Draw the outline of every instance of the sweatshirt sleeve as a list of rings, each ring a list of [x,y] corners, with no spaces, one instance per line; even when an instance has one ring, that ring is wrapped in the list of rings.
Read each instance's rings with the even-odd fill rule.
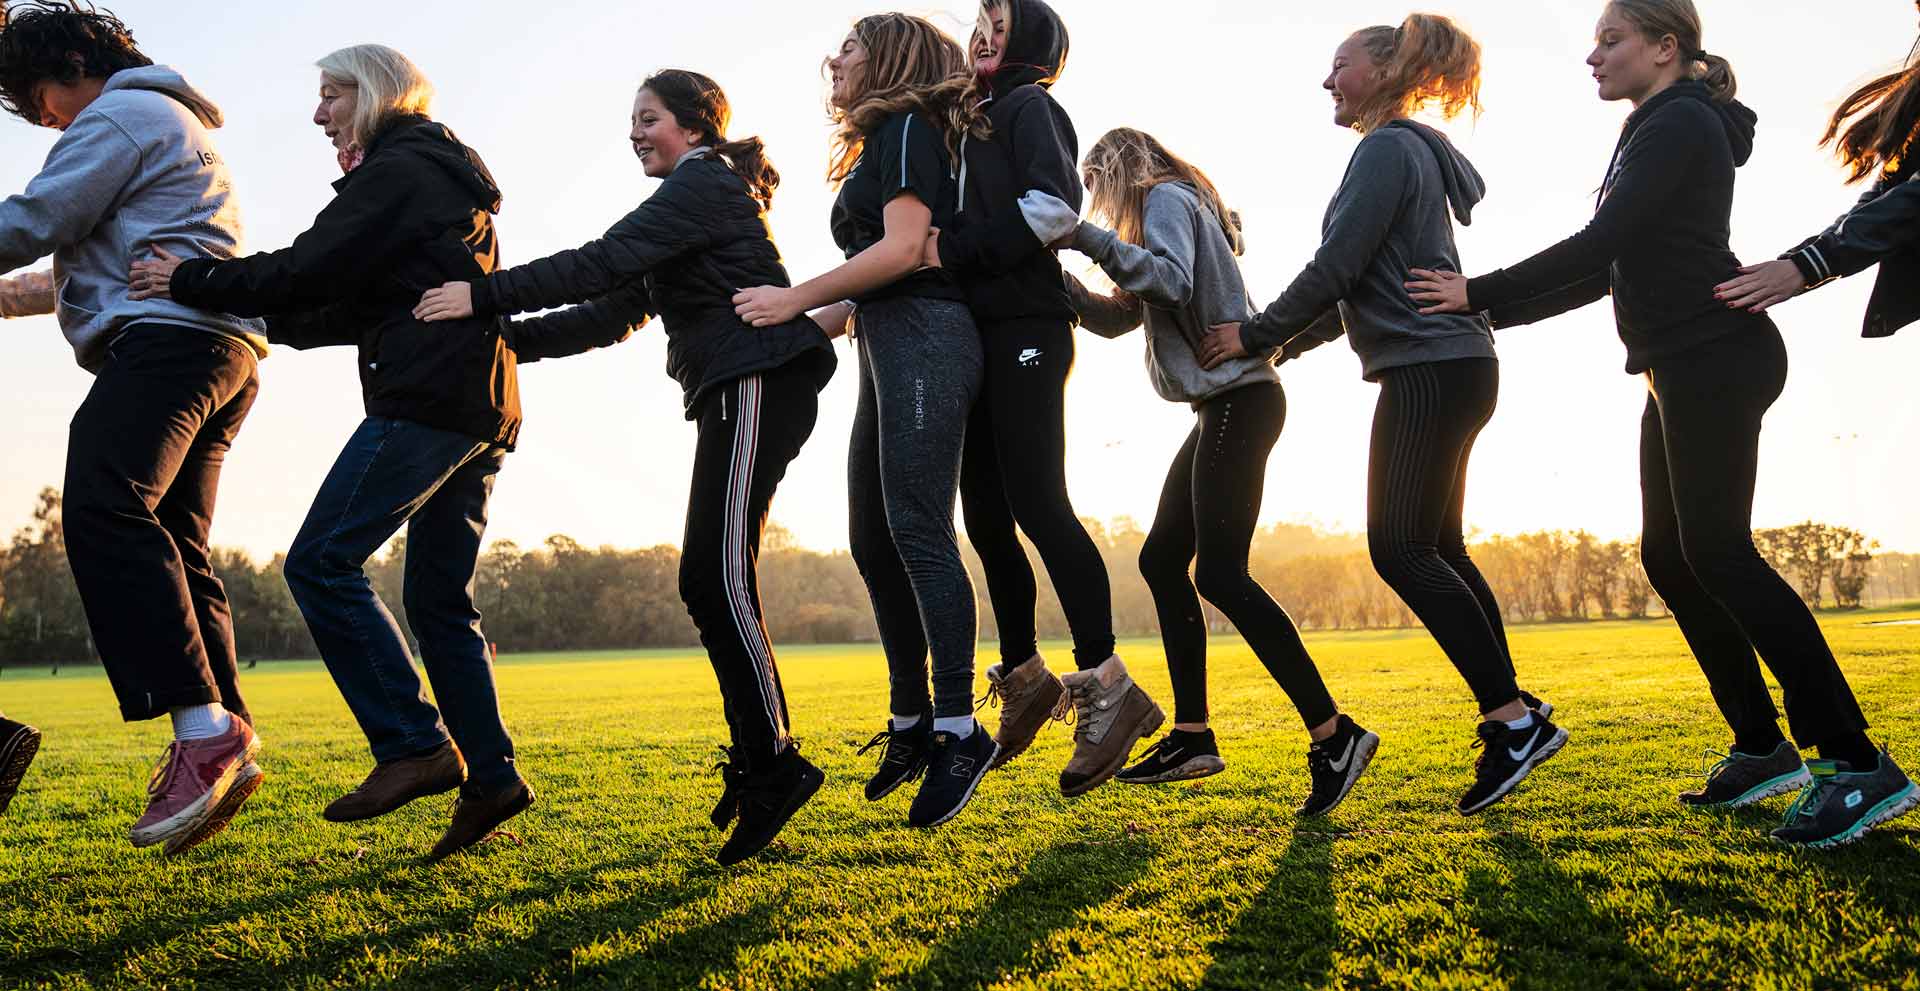
[[[265,319],[266,336],[270,342],[299,350],[331,346],[358,345],[360,336],[359,331],[365,322],[355,319],[352,304],[339,303],[323,307],[272,314]]]
[[[711,243],[709,222],[689,179],[680,174],[695,164],[687,163],[669,177],[646,201],[611,227],[604,235],[576,249],[569,249],[519,266],[503,269],[473,281],[473,305],[477,315],[515,314],[586,302],[638,281],[656,268],[678,256],[703,249]]]
[[[571,356],[622,342],[646,323],[652,312],[651,298],[642,280],[635,280],[604,296],[570,307],[531,317],[518,318],[508,322],[505,336],[519,363],[525,364],[543,359]]]
[[[26,266],[64,247],[80,242],[121,202],[121,194],[137,173],[143,152],[139,144],[112,119],[98,111],[80,114],[52,148],[42,168],[21,193],[0,201],[0,275]]]
[[[1119,288],[1150,304],[1164,309],[1182,309],[1192,300],[1194,284],[1196,213],[1176,191],[1148,193],[1145,211],[1144,247],[1124,242],[1116,233],[1082,221],[1074,233],[1074,248],[1094,260]]]
[[[1408,148],[1383,131],[1362,140],[1332,204],[1321,244],[1314,257],[1278,299],[1241,327],[1243,345],[1251,354],[1283,347],[1292,337],[1313,324],[1353,290],[1385,240],[1399,212],[1412,171]]]
[[[1081,188],[1077,168],[1077,138],[1069,118],[1057,102],[1043,92],[1027,101],[1012,118],[1006,134],[991,139],[1007,141],[1013,162],[1013,184],[1017,194],[1036,190],[1060,199],[1078,213],[1081,207]],[[938,243],[941,265],[961,277],[998,274],[1010,270],[1038,252],[1048,250],[1015,203],[1009,202],[988,216],[959,230],[942,228]]]
[[[1804,242],[1781,257],[1796,264],[1809,288],[1858,273],[1920,239],[1920,169],[1910,178],[1897,182],[1883,180],[1867,191],[1853,207],[1826,230]]]
[[[48,314],[55,312],[57,305],[57,294],[51,271],[32,272],[16,278],[0,278],[0,318],[9,318]]]
[[[1609,269],[1614,260],[1638,241],[1650,225],[1658,221],[1691,172],[1689,166],[1702,147],[1710,127],[1719,128],[1719,122],[1705,119],[1712,112],[1688,99],[1671,103],[1665,112],[1656,112],[1630,137],[1617,165],[1617,175],[1591,221],[1578,233],[1517,264],[1468,281],[1467,289],[1471,310],[1492,310],[1573,286]]]
[[[1525,325],[1554,317],[1589,304],[1607,296],[1610,291],[1611,277],[1610,270],[1603,269],[1575,283],[1529,299],[1517,301],[1486,311],[1491,326],[1496,329]]]
[[[1293,360],[1314,349],[1338,339],[1345,333],[1344,322],[1337,305],[1323,313],[1303,330],[1292,337],[1281,347],[1275,358],[1279,361]]]
[[[1139,298],[1121,289],[1112,295],[1104,295],[1092,292],[1072,274],[1063,272],[1066,291],[1082,326],[1100,336],[1111,339],[1120,337],[1140,327],[1143,316],[1143,308]]]

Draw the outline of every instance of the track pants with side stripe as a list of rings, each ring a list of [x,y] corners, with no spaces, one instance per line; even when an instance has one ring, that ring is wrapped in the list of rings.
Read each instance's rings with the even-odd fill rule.
[[[732,758],[750,769],[762,768],[789,745],[788,713],[759,597],[756,566],[762,532],[774,491],[813,430],[816,418],[818,377],[796,362],[711,388],[696,408],[697,439],[679,577],[680,591],[716,673],[734,746]]]

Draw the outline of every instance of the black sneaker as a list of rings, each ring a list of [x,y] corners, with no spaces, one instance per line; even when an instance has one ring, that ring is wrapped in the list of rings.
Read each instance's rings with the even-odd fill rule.
[[[1361,727],[1345,714],[1340,714],[1334,735],[1325,740],[1310,745],[1307,759],[1311,783],[1310,795],[1296,810],[1300,816],[1317,816],[1331,812],[1348,794],[1370,763],[1379,745],[1379,736]]]
[[[1458,808],[1462,815],[1471,815],[1498,802],[1530,774],[1533,769],[1559,751],[1568,739],[1567,731],[1552,724],[1544,715],[1534,714],[1532,727],[1513,731],[1501,720],[1488,720],[1478,725],[1476,745],[1484,749],[1475,764],[1476,780],[1461,799]]]
[[[732,748],[720,746],[724,758],[712,767],[722,775],[723,791],[710,815],[710,819],[715,829],[725,831],[738,813],[741,786],[746,777],[747,770],[743,762],[733,760]]]
[[[1897,818],[1920,804],[1920,791],[1883,748],[1875,768],[1858,772],[1846,763],[1821,759],[1805,762],[1811,779],[1786,813],[1784,824],[1770,833],[1775,840],[1789,845],[1816,848],[1828,848],[1853,842],[1875,827]]]
[[[976,719],[971,733],[963,739],[950,732],[935,731],[930,734],[925,778],[909,810],[908,825],[919,827],[937,826],[955,817],[968,804],[980,781],[998,755],[999,746]]]
[[[1768,755],[1752,755],[1734,751],[1724,754],[1708,751],[1722,758],[1705,772],[1706,782],[1700,790],[1680,794],[1681,804],[1697,808],[1735,808],[1800,789],[1812,780],[1799,751],[1789,742],[1783,741]]]
[[[41,739],[41,733],[33,727],[0,716],[0,815],[6,811],[39,747]]]
[[[1213,732],[1209,729],[1197,733],[1175,729],[1147,748],[1135,764],[1117,773],[1115,779],[1120,782],[1142,784],[1173,782],[1197,779],[1221,773],[1226,765],[1218,752]]]
[[[721,865],[730,866],[754,856],[770,843],[797,810],[817,792],[824,780],[822,772],[800,755],[796,742],[775,758],[771,766],[763,771],[749,770],[738,777],[737,784],[730,781],[729,790],[735,797],[732,813],[739,821],[715,857]]]
[[[1522,690],[1520,694],[1520,699],[1526,707],[1542,717],[1551,717],[1556,708],[1551,703],[1541,699],[1526,691]]]
[[[886,729],[877,734],[858,750],[856,754],[864,754],[878,746],[885,746],[879,765],[865,787],[865,796],[868,801],[879,801],[905,783],[921,775],[927,767],[932,720],[930,716],[923,716],[917,723],[905,729],[895,729],[890,720]]]

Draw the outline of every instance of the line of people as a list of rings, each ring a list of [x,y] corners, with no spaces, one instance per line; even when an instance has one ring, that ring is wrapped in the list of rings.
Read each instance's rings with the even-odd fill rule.
[[[1471,815],[1501,800],[1569,740],[1550,703],[1522,690],[1495,596],[1467,554],[1462,517],[1469,456],[1498,399],[1493,328],[1534,322],[1611,294],[1629,365],[1650,383],[1642,444],[1646,569],[1699,660],[1736,740],[1688,805],[1729,808],[1799,789],[1777,839],[1815,847],[1847,842],[1920,803],[1920,794],[1868,728],[1810,612],[1753,549],[1749,528],[1760,420],[1785,383],[1785,348],[1765,309],[1813,286],[1885,261],[1866,325],[1878,337],[1920,317],[1912,273],[1920,67],[1912,61],[1844,103],[1827,135],[1872,189],[1844,219],[1775,262],[1741,268],[1727,246],[1734,171],[1751,152],[1755,115],[1736,101],[1728,63],[1705,52],[1691,0],[1606,2],[1589,59],[1603,99],[1633,103],[1589,226],[1524,263],[1468,280],[1453,235],[1487,192],[1479,173],[1440,131],[1410,118],[1479,113],[1480,46],[1448,18],[1428,14],[1358,31],[1339,44],[1325,82],[1336,125],[1360,134],[1312,259],[1272,304],[1256,310],[1239,269],[1241,222],[1203,171],[1139,129],[1109,131],[1081,158],[1071,119],[1049,92],[1069,54],[1067,26],[1042,0],[987,0],[965,49],[924,19],[897,13],[860,18],[831,59],[830,233],[846,262],[807,281],[790,281],[764,220],[780,178],[758,138],[728,139],[728,100],[710,77],[677,68],[652,73],[635,93],[629,140],[655,192],[590,243],[512,268],[497,265],[500,191],[477,153],[429,116],[433,88],[400,52],[365,44],[324,57],[316,114],[343,170],[332,201],[285,250],[245,255],[231,187],[210,134],[221,114],[174,71],[150,64],[119,20],[69,0],[23,0],[0,29],[0,106],[64,133],[27,191],[0,203],[0,274],[54,254],[54,279],[0,286],[4,313],[53,311],[94,383],[69,436],[66,531],[74,575],[125,719],[170,718],[175,732],[130,838],[176,854],[218,833],[260,784],[259,739],[236,680],[230,612],[206,554],[219,470],[251,406],[268,344],[355,346],[366,418],[345,444],[288,553],[288,585],[375,759],[366,781],[323,811],[332,822],[364,821],[431,794],[460,793],[434,858],[465,849],[535,802],[503,722],[472,589],[491,491],[519,431],[518,364],[610,347],[658,316],[696,440],[679,585],[720,683],[730,739],[714,821],[729,865],[762,850],[824,783],[797,743],[757,590],[759,538],[778,483],[809,437],[844,334],[857,348],[859,387],[848,465],[850,545],[875,609],[891,686],[868,800],[920,781],[907,821],[933,827],[961,813],[990,770],[1020,756],[1053,721],[1074,727],[1060,792],[1195,779],[1226,768],[1207,718],[1205,598],[1233,623],[1294,705],[1308,734],[1306,815],[1327,814],[1351,793],[1382,742],[1338,706],[1286,612],[1248,573],[1248,552],[1286,405],[1276,366],[1344,333],[1379,389],[1368,476],[1368,539],[1376,569],[1432,633],[1475,697],[1480,754],[1457,808]],[[1133,757],[1167,720],[1115,652],[1107,574],[1065,488],[1064,394],[1078,325],[1110,338],[1144,327],[1147,375],[1159,396],[1192,407],[1196,425],[1173,458],[1140,562],[1157,608],[1175,695],[1173,726]],[[956,543],[955,500],[983,563],[1001,654],[984,674],[1000,723],[991,734],[975,717],[975,592]],[[1072,627],[1074,671],[1056,676],[1035,643],[1036,581],[1020,533],[1038,550]],[[429,702],[405,636],[366,578],[365,560],[404,526],[406,610],[435,702]],[[30,726],[0,721],[0,810],[39,744]],[[1090,257],[1115,285],[1102,294],[1061,269],[1064,248]],[[1783,736],[1754,652],[1782,682],[1793,741]]]

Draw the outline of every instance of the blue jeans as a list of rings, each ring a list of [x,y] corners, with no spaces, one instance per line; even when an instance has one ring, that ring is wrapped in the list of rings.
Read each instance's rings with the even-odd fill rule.
[[[501,721],[487,644],[473,600],[474,582],[492,486],[505,458],[505,449],[477,439],[399,419],[370,416],[354,431],[323,483],[284,564],[287,581],[332,677],[367,738],[376,762],[419,755],[452,739],[466,759],[471,783],[490,791],[517,781],[513,745]],[[402,631],[367,579],[364,563],[404,525],[407,531],[403,594],[408,623],[418,639],[422,661],[441,709],[427,700]]]

